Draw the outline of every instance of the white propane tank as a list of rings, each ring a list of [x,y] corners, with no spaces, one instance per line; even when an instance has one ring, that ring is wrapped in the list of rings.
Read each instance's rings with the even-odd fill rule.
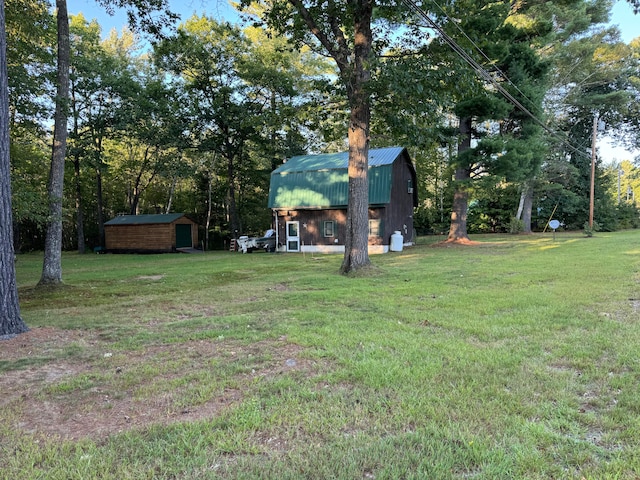
[[[390,250],[393,251],[402,251],[403,249],[403,237],[400,231],[394,231],[394,232],[391,236],[391,241]]]

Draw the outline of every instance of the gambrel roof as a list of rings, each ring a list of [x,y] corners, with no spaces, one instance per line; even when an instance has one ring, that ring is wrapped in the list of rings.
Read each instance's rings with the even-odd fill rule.
[[[271,173],[271,178],[268,208],[306,208],[311,209],[334,208],[346,208],[348,201],[348,152],[314,155],[305,155],[293,157]],[[402,157],[412,171],[414,186],[416,181],[414,167],[406,149],[402,147],[388,147],[390,148],[370,149],[368,161],[369,205],[383,205],[391,202],[391,194],[393,167],[395,161]],[[417,203],[417,193],[415,198]]]

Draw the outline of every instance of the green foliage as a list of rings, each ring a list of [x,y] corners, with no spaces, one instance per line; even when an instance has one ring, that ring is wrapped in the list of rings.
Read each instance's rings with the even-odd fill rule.
[[[50,46],[55,43],[55,21],[49,9],[49,2],[42,0],[6,0],[5,5],[5,27],[8,40],[6,48],[10,103],[10,113],[12,129],[20,125],[30,129],[38,129],[42,126],[40,122],[45,121],[51,114],[51,106],[48,101],[53,89],[51,75],[55,62],[54,55]],[[12,138],[16,138],[16,132],[12,132]]]
[[[225,202],[220,202],[220,217],[230,217],[230,222],[225,227],[231,234],[264,230],[270,225],[270,214],[266,208],[269,172],[280,164],[283,158],[306,148],[305,140],[294,132],[304,128],[299,122],[303,122],[306,105],[300,94],[310,88],[309,79],[324,67],[322,62],[308,61],[302,54],[290,52],[284,39],[272,39],[255,29],[250,29],[245,32],[228,24],[219,23],[210,18],[194,16],[179,28],[177,35],[158,44],[154,52],[155,61],[160,69],[173,77],[183,93],[183,99],[190,122],[191,147],[207,160],[200,166],[208,181],[215,182]]]
[[[557,106],[565,112],[563,129],[567,131],[572,145],[592,145],[593,133],[594,120],[599,124],[604,123],[606,130],[616,131],[628,115],[627,110],[634,89],[630,80],[633,67],[630,57],[629,47],[619,41],[617,33],[611,30],[603,30],[590,36],[582,36],[575,38],[558,50],[554,61],[557,89],[562,91],[563,104]],[[575,167],[575,175],[571,189],[579,200],[566,222],[570,228],[579,228],[587,217],[591,177],[590,172],[591,157],[586,150],[577,149],[567,152],[571,165]],[[595,215],[603,230],[608,231],[618,228],[615,200],[615,179],[597,160],[595,184]],[[607,132],[595,131],[596,139]],[[575,58],[583,60],[576,65]]]
[[[12,206],[14,225],[14,245],[16,249],[26,251],[41,247],[42,228],[47,218],[46,184],[50,152],[46,131],[42,124],[51,114],[51,106],[48,100],[52,90],[51,73],[54,67],[54,60],[50,45],[55,44],[55,24],[47,2],[36,0],[12,0],[5,2],[5,26],[8,40],[6,46],[9,94],[10,150],[12,193]]]
[[[617,205],[617,222],[618,220],[617,228],[621,229],[640,228],[640,211],[635,204],[627,203],[622,203]]]
[[[524,222],[521,220],[514,217],[512,217],[509,224],[508,231],[511,234],[515,234],[522,233],[524,230]]]
[[[518,202],[519,196],[516,186],[511,184],[492,185],[488,178],[487,181],[482,183],[479,187],[474,189],[472,193],[473,200],[470,202],[468,216],[468,227],[470,232],[477,233],[500,233],[511,232],[513,216]]]
[[[113,14],[115,7],[125,9],[129,25],[133,30],[147,33],[154,39],[162,38],[165,34],[165,29],[172,26],[179,17],[170,10],[168,0],[96,0],[100,5],[105,8],[109,14]]]
[[[448,231],[453,191],[451,166],[449,160],[453,155],[450,150],[443,150],[439,144],[434,142],[423,149],[415,148],[409,151],[415,163],[419,182],[418,188],[419,202],[418,208],[414,211],[413,218],[414,227],[419,235],[440,234]]]
[[[595,221],[594,220],[591,226],[589,222],[585,222],[583,226],[583,229],[584,233],[587,237],[591,237],[597,232],[601,230],[601,227],[599,223]]]
[[[30,251],[35,245],[29,240],[36,236],[45,222],[48,214],[46,195],[46,175],[49,158],[48,146],[43,144],[40,140],[40,134],[25,126],[15,125],[11,132],[13,136],[10,151],[11,159],[12,199],[13,221],[22,227],[16,234],[16,244],[19,250],[25,248]]]

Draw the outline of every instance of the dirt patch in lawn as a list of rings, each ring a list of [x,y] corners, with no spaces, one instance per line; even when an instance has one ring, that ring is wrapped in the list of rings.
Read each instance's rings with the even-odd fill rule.
[[[58,351],[69,345],[76,343],[82,344],[87,343],[95,343],[96,339],[85,331],[79,330],[64,330],[47,327],[33,328],[26,332],[8,339],[0,340],[0,361],[10,362],[20,360],[25,361],[36,358],[45,358],[51,356],[53,352]]]
[[[163,425],[214,418],[230,407],[239,403],[258,382],[267,381],[280,375],[313,375],[318,369],[316,362],[302,356],[302,347],[288,342],[286,336],[245,345],[238,342],[224,339],[199,340],[165,345],[156,345],[130,352],[109,352],[109,344],[100,342],[87,332],[49,328],[36,328],[14,338],[0,342],[0,418],[25,433],[69,440],[88,438],[101,441],[112,434],[159,424]],[[60,354],[70,346],[80,344],[87,346],[79,356]],[[207,391],[190,402],[185,391]]]
[[[469,239],[456,239],[454,240],[444,240],[430,245],[431,247],[436,248],[447,248],[460,246],[464,247],[465,246],[474,246],[487,245],[486,243],[482,242],[473,241]]]
[[[162,280],[164,277],[164,275],[160,275],[151,275],[139,276],[135,278],[138,280],[157,281]]]

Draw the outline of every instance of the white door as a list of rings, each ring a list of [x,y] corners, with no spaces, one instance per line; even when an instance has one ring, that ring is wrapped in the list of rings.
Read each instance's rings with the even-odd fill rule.
[[[300,250],[299,225],[299,221],[286,221],[286,250],[289,252],[299,252]]]

